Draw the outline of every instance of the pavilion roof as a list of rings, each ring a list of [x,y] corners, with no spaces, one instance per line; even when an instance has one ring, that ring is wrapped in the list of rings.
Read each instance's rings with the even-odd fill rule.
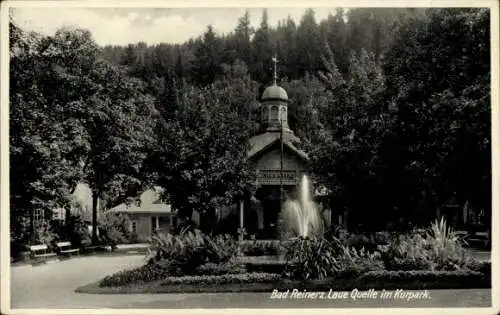
[[[251,158],[273,146],[275,143],[280,141],[280,132],[267,132],[255,136],[250,139],[250,149],[248,153],[248,158]],[[283,132],[283,141],[284,145],[302,159],[307,160],[308,158],[307,154],[303,151],[298,149],[294,144],[301,140],[292,133],[288,132]]]

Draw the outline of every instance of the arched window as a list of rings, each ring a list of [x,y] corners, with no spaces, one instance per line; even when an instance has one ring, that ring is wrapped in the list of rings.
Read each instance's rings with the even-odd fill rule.
[[[274,121],[279,121],[279,111],[278,106],[272,106],[271,109],[271,120]]]
[[[263,122],[267,122],[268,118],[269,118],[268,115],[268,107],[266,106],[262,106],[261,113],[262,116],[261,119]]]
[[[287,108],[286,106],[282,106],[280,107],[281,111],[281,121],[286,122],[287,120]]]

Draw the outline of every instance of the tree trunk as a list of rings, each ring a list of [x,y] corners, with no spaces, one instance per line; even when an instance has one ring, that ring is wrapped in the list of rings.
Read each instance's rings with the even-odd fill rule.
[[[68,226],[70,222],[71,216],[71,204],[67,204],[65,207],[65,225]],[[76,190],[77,184],[71,189],[71,195],[73,195]]]
[[[98,195],[98,191],[93,189],[92,194],[92,245],[96,245],[98,241],[97,232],[97,213]]]
[[[34,215],[34,211],[35,211],[32,207],[30,210],[30,237],[29,237],[31,242],[33,243],[35,240],[35,232]]]

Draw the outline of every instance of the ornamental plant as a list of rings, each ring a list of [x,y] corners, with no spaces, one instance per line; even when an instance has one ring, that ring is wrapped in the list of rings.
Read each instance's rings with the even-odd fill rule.
[[[393,239],[387,247],[381,251],[385,265],[388,270],[452,270],[469,269],[472,259],[466,252],[463,247],[461,240],[451,227],[447,226],[446,221],[442,217],[439,221],[435,220],[423,235],[417,234],[409,234],[401,235]]]
[[[303,280],[320,279],[324,279],[332,275],[338,271],[338,262],[335,257],[342,251],[342,244],[336,239],[329,241],[323,238],[317,238],[299,237],[292,239],[285,244],[285,258],[287,265],[284,272],[286,277]]]
[[[230,235],[219,235],[214,237],[204,234],[198,230],[193,231],[182,231],[179,235],[165,234],[160,234],[153,237],[151,242],[149,258],[150,262],[161,266],[165,268],[176,270],[184,274],[194,274],[198,267],[206,263],[211,263],[220,264],[229,262],[232,258],[236,256],[238,248],[237,242]]]

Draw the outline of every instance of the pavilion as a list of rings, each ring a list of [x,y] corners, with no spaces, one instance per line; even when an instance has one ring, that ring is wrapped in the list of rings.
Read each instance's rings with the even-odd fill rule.
[[[298,186],[303,175],[307,173],[308,154],[296,147],[301,141],[288,126],[288,96],[286,91],[276,83],[276,62],[274,58],[275,67],[274,83],[265,89],[261,97],[261,133],[250,138],[250,147],[247,157],[256,168],[257,178],[256,182],[257,188],[255,195],[241,200],[239,204],[240,228],[245,228],[246,232],[259,238],[277,238],[277,226],[278,216],[284,196],[296,196]]]

